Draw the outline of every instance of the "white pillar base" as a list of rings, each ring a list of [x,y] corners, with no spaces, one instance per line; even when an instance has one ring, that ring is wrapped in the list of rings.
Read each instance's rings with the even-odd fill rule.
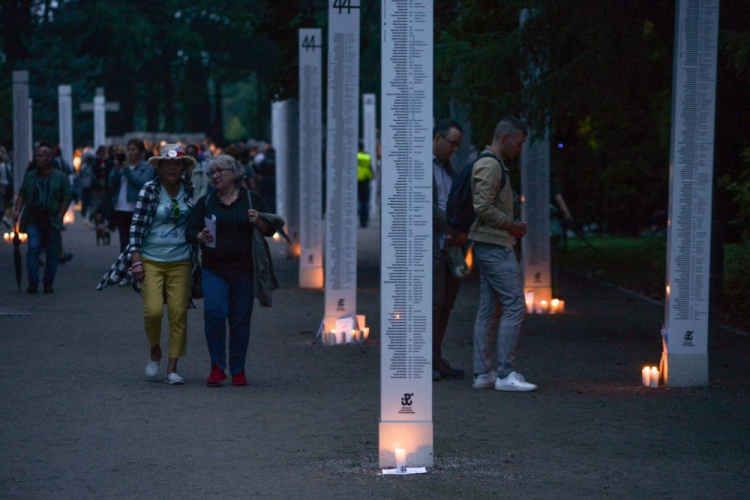
[[[668,368],[666,383],[667,387],[703,387],[708,386],[709,377],[708,368],[708,354],[667,354]]]
[[[396,468],[395,448],[402,448],[406,450],[406,467],[433,467],[434,463],[433,456],[433,423],[421,421],[415,422],[381,422],[379,426],[379,468]]]
[[[322,267],[306,267],[304,268],[300,268],[299,275],[299,287],[303,289],[322,289],[324,286],[324,271]]]

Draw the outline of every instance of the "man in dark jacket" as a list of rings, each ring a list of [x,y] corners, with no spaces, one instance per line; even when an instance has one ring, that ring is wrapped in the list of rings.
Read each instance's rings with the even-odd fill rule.
[[[38,289],[39,275],[39,255],[44,247],[46,256],[43,280],[45,293],[54,293],[53,284],[56,272],[61,244],[61,233],[64,215],[71,201],[71,191],[68,177],[53,166],[53,150],[49,144],[41,143],[35,150],[34,160],[35,167],[25,175],[13,212],[13,220],[17,221],[23,209],[19,230],[28,234],[27,268],[29,284],[27,291],[30,294],[36,294]]]

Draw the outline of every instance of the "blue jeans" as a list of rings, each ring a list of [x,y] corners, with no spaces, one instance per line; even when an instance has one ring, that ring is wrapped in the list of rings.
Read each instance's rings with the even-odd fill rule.
[[[473,371],[477,374],[485,374],[493,370],[497,362],[497,376],[503,378],[515,370],[515,350],[525,312],[525,303],[520,268],[513,249],[486,243],[474,242],[474,254],[480,270],[480,299],[474,329]]]
[[[28,236],[27,265],[28,280],[30,284],[39,284],[39,257],[43,248],[45,251],[46,259],[43,280],[45,284],[51,285],[54,281],[58,264],[58,258],[60,250],[61,236],[60,231],[54,228],[49,224],[28,224],[26,231]]]
[[[202,282],[204,294],[204,322],[205,334],[212,365],[218,365],[222,370],[226,370],[226,325],[229,320],[229,362],[230,373],[234,374],[244,371],[246,354],[248,347],[254,294],[253,289],[253,273],[249,271],[212,271],[203,267],[202,272]]]

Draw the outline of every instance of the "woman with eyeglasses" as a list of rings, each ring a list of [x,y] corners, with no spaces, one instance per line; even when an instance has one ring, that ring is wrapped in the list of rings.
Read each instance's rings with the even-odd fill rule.
[[[200,243],[202,254],[202,281],[204,296],[204,328],[212,368],[206,384],[211,387],[220,386],[227,377],[225,370],[229,368],[233,386],[246,386],[245,361],[248,348],[253,301],[256,296],[261,306],[271,306],[271,291],[278,287],[273,271],[268,245],[264,237],[271,236],[284,225],[283,218],[268,212],[260,197],[243,187],[244,170],[241,164],[229,155],[220,155],[210,161],[208,173],[210,181],[217,191],[206,195],[197,201],[189,221],[186,236],[189,243]],[[229,325],[229,364],[226,355],[227,321]],[[206,219],[214,229],[206,227]]]
[[[197,259],[186,239],[186,229],[192,206],[192,185],[186,178],[196,162],[178,144],[168,144],[161,147],[159,156],[153,156],[147,162],[158,170],[158,176],[144,185],[139,194],[130,228],[130,242],[98,287],[100,289],[131,276],[141,289],[144,309],[145,330],[151,349],[145,373],[148,378],[154,379],[158,377],[162,355],[160,343],[163,306],[166,298],[167,312],[169,323],[169,348],[165,382],[172,385],[184,383],[184,378],[177,373],[178,359],[186,355],[187,314],[194,266],[197,266]]]

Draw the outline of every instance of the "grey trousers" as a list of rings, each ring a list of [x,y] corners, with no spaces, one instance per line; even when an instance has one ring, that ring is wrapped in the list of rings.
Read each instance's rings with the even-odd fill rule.
[[[504,378],[515,370],[515,350],[525,312],[525,303],[520,268],[514,251],[508,248],[491,244],[474,242],[474,255],[480,271],[480,299],[474,329],[474,341],[473,370],[475,374],[485,374],[494,370],[497,363],[498,377]]]

